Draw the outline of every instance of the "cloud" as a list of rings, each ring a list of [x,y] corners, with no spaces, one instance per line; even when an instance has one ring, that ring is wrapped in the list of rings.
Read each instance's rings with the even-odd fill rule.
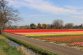
[[[78,13],[78,10],[74,9],[67,8],[63,7],[59,7],[48,2],[42,0],[42,2],[39,1],[39,2],[30,3],[30,6],[41,11],[42,11],[46,12],[44,11],[50,12],[56,14],[74,14]],[[37,1],[38,0],[36,0],[36,1]]]
[[[59,7],[48,2],[49,1],[39,0],[13,0],[9,1],[11,5],[15,6],[16,7],[26,7],[36,9],[44,12],[48,12],[56,14],[62,14],[66,13],[70,14],[74,14],[78,12],[76,9],[71,9],[67,8]],[[20,1],[20,2],[19,3],[19,1]]]
[[[78,16],[74,15],[73,16],[69,16],[76,19],[82,19],[83,21],[83,15],[76,15]]]
[[[83,18],[82,14],[83,16],[83,9],[79,9],[75,7],[72,6],[60,7],[52,4],[46,0],[6,0],[9,1],[10,5],[15,6],[17,8],[23,8],[23,7],[35,9],[40,11],[43,12],[51,13],[57,15],[61,15],[61,14],[66,16],[67,15],[73,18],[78,18],[82,19]]]

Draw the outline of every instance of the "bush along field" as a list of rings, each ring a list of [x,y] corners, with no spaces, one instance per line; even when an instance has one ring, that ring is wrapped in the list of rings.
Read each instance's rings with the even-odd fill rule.
[[[25,30],[5,30],[3,31],[15,34],[23,35],[30,38],[33,38],[46,41],[55,43],[60,44],[64,43],[68,46],[74,46],[83,47],[83,30],[81,29],[59,29],[61,30],[57,29],[29,29]]]
[[[18,52],[16,47],[14,47],[10,46],[6,41],[7,40],[4,36],[0,35],[0,55],[21,55],[19,51]]]

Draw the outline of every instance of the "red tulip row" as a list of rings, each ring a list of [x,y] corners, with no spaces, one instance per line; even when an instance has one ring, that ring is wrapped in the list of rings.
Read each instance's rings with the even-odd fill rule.
[[[83,31],[82,29],[76,29],[78,30],[74,29],[8,29],[4,30],[4,32],[17,33],[25,33],[28,32],[26,33],[38,32],[74,32]]]

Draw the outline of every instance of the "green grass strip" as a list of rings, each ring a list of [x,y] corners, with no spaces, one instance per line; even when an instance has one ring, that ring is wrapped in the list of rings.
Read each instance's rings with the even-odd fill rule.
[[[23,55],[19,53],[21,52],[17,51],[17,48],[15,47],[10,46],[6,41],[8,39],[4,38],[4,36],[0,35],[0,55]]]

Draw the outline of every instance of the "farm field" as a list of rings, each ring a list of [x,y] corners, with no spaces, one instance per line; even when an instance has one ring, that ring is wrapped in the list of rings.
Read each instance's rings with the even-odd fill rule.
[[[74,29],[60,29],[62,30],[56,29],[30,29],[24,30],[20,30],[16,29],[18,30],[4,30],[4,32],[9,32],[10,33],[22,35],[30,38],[35,38],[40,40],[44,40],[49,42],[60,43],[67,43],[68,45],[75,46],[83,46],[83,30],[81,29],[76,29],[78,30]]]

